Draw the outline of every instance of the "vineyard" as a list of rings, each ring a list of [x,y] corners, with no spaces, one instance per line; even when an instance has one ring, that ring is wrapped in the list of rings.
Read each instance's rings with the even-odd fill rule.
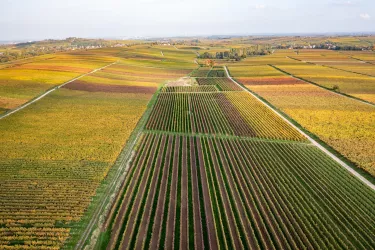
[[[282,70],[298,77],[312,82],[326,88],[335,90],[341,93],[347,94],[370,102],[374,102],[375,98],[375,80],[374,76],[369,76],[348,71],[339,70],[334,68],[318,65],[305,64],[301,65],[283,65],[279,67]],[[351,65],[350,68],[355,70],[355,65]]]
[[[192,70],[179,67],[177,61],[174,69],[168,67],[148,68],[141,63],[128,66],[128,61],[123,58],[115,58],[119,62],[104,69],[92,73],[67,84],[36,102],[17,112],[0,120],[1,139],[0,137],[0,249],[73,249],[94,216],[94,211],[99,205],[115,173],[119,167],[114,164],[116,160],[137,124],[158,86],[161,82],[183,76]],[[46,76],[45,69],[49,64],[45,61],[37,63],[38,69],[29,74],[31,68],[39,59],[34,57],[34,62],[9,68],[0,69],[4,74],[10,72],[19,78],[41,79],[52,86],[72,78],[77,75],[68,67],[64,69],[70,78],[61,80],[59,71],[54,71],[55,63],[61,70],[63,64],[84,68],[87,63],[85,72],[91,72],[90,67],[99,67],[106,63],[105,58],[109,58],[114,61],[112,56],[124,51],[120,49],[104,49],[95,51],[97,59],[89,52],[80,51],[75,54],[59,54],[57,59],[52,61],[49,67],[50,73]],[[8,89],[23,95],[22,91],[28,88],[15,88],[13,78],[8,77]],[[90,58],[91,64],[81,58]],[[7,77],[0,72],[1,77]],[[24,84],[30,84],[25,79]]]
[[[197,78],[197,80],[198,84],[203,86],[207,85],[211,86],[210,85],[216,86],[219,90],[224,91],[241,91],[242,89],[238,85],[234,83],[229,79],[225,77],[221,78]]]
[[[269,66],[266,65],[262,66],[237,66],[229,67],[231,74],[240,82],[248,88],[268,101],[273,105],[281,110],[302,126],[316,135],[323,141],[343,155],[359,167],[369,172],[370,174],[375,175],[375,158],[373,152],[375,145],[375,132],[373,128],[374,114],[374,107],[329,91],[304,81],[284,75],[275,76],[281,72]],[[291,66],[279,66],[287,70],[287,67],[293,68],[297,68],[297,65]],[[357,87],[362,88],[359,84]]]
[[[210,93],[194,86],[164,87],[159,94],[137,145],[136,154],[132,159],[129,171],[107,221],[107,240],[100,244],[107,249],[306,249],[372,249],[375,244],[375,196],[374,192],[319,149],[308,142],[305,137],[229,78],[211,78],[205,68],[206,77],[196,77],[199,87],[216,85],[211,83],[218,79],[226,79],[221,83],[238,86],[238,91],[225,91],[222,87]],[[284,81],[286,86],[301,86],[300,82],[293,84]],[[262,86],[267,87],[265,79]]]
[[[357,180],[313,146],[301,143],[297,144],[243,140],[218,139],[190,136],[180,136],[146,133],[139,144],[139,148],[128,174],[121,199],[121,207],[116,216],[112,228],[112,235],[107,249],[161,248],[232,249],[290,248],[294,249],[309,248],[344,248],[369,249],[374,245],[374,214],[375,196],[372,190],[366,188]]]
[[[295,140],[299,141],[304,139],[297,131],[285,124],[282,120],[256,100],[252,96],[245,92],[238,93],[161,93],[152,112],[149,120],[146,125],[146,129],[151,130],[178,132],[193,134],[197,133],[245,136],[273,139]]]
[[[201,67],[197,69],[190,73],[190,76],[193,77],[207,77],[208,73],[210,72],[210,68],[206,67]]]
[[[73,55],[69,53],[54,55],[46,55],[20,62],[14,62],[7,64],[3,67],[0,67],[0,113],[13,109],[25,103],[51,88],[86,73],[115,61],[114,57],[107,55],[103,55],[99,53],[95,56],[87,54]]]
[[[163,87],[161,91],[161,92],[166,93],[175,93],[192,92],[215,92],[219,90],[214,86],[175,86],[173,87]]]
[[[343,167],[343,163],[325,151],[320,144],[349,163],[375,175],[374,154],[375,142],[373,105],[335,92],[328,84],[337,83],[342,92],[372,99],[371,72],[373,55],[365,52],[305,51],[279,50],[266,56],[251,56],[240,61],[219,59],[209,68],[198,54],[202,52],[219,53],[236,41],[229,39],[215,45],[211,39],[198,45],[165,44],[145,42],[121,47],[73,51],[35,57],[0,65],[0,113],[10,111],[54,88],[52,92],[9,115],[0,118],[0,249],[271,249],[375,249],[375,193],[370,184]]]

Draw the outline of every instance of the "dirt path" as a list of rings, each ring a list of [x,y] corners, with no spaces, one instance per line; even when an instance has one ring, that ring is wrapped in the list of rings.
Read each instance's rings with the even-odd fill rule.
[[[246,91],[263,104],[270,109],[291,126],[307,138],[310,142],[321,150],[339,164],[360,180],[366,185],[375,191],[375,185],[373,184],[356,171],[336,156],[330,152],[324,147],[305,133],[302,130],[292,123],[277,111],[255,95],[250,91],[239,84],[230,76],[226,66],[224,66],[227,76],[230,79],[235,83],[239,85],[244,91]]]
[[[117,63],[118,62],[114,62],[100,68],[98,68],[85,74],[81,75],[66,82],[62,84],[52,88],[40,95],[26,103],[22,105],[17,108],[10,111],[2,115],[0,115],[0,120],[16,112],[21,110],[34,103],[46,96],[52,92],[74,81],[83,77],[91,74]]]

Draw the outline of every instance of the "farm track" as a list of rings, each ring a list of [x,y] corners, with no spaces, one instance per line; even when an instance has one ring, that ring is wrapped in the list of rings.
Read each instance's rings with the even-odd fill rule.
[[[48,90],[42,94],[29,101],[15,109],[9,111],[1,115],[0,116],[0,120],[16,112],[21,110],[34,103],[51,93],[68,84],[83,77],[91,74],[101,70],[117,63],[118,62],[114,62],[100,68],[95,69],[89,72],[79,76],[52,88]]]
[[[327,155],[355,176],[371,189],[375,191],[375,185],[373,184],[355,170],[336,156],[330,152],[324,147],[308,135],[278,112],[278,111],[274,109],[269,105],[251,92],[251,91],[244,87],[239,84],[239,85],[243,89],[249,93],[259,101],[275,113],[282,119],[291,126],[308,139],[311,143],[317,147]],[[226,73],[228,77],[229,78],[234,82],[238,84],[234,79],[230,76],[226,66],[225,67]],[[374,106],[374,104],[363,102],[369,105]],[[282,71],[276,67],[271,65],[271,66],[280,71]],[[297,79],[299,79],[298,76]]]

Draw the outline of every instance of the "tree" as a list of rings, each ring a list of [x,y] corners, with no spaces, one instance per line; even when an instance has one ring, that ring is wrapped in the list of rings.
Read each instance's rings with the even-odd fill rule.
[[[336,92],[340,92],[340,89],[338,85],[333,85],[332,90]]]
[[[206,61],[206,65],[212,68],[215,64],[215,61],[210,59],[209,59],[207,60]]]

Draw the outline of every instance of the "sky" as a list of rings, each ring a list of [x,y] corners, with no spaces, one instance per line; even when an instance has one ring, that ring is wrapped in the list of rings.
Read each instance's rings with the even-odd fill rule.
[[[221,35],[241,35],[264,34],[353,32],[375,32],[375,0],[261,0],[257,1],[245,0],[100,0],[0,0],[0,40],[4,41],[29,39],[38,40],[51,38],[58,39],[69,37],[92,37],[108,38],[190,36]]]

